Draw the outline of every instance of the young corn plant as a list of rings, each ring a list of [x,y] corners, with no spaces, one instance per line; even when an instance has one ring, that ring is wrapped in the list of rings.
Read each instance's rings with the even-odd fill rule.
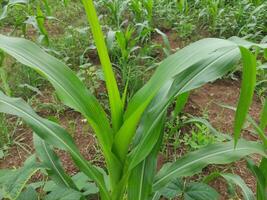
[[[98,188],[101,200],[150,200],[160,199],[161,191],[174,179],[192,175],[200,172],[202,168],[210,164],[224,164],[233,162],[247,155],[256,153],[266,157],[265,149],[261,143],[240,140],[237,144],[238,137],[244,123],[248,109],[252,99],[255,83],[256,72],[255,57],[248,49],[256,45],[237,38],[231,40],[225,40],[210,38],[201,40],[190,45],[170,56],[161,63],[151,78],[129,101],[127,106],[120,95],[109,57],[104,38],[92,0],[82,0],[92,32],[102,66],[109,99],[110,118],[105,112],[100,103],[89,91],[77,76],[63,63],[45,52],[32,42],[19,38],[7,37],[0,34],[0,49],[13,57],[23,64],[34,69],[49,80],[54,87],[58,96],[64,104],[82,114],[94,130],[106,162],[105,170],[108,175],[108,179],[105,178],[103,171],[84,158],[79,151],[70,134],[56,123],[38,116],[26,102],[19,98],[8,97],[4,93],[0,92],[0,112],[15,115],[22,118],[32,129],[35,135],[35,143],[36,153],[41,163],[35,163],[33,157],[29,158],[22,168],[7,175],[6,171],[0,171],[0,190],[5,198],[17,199],[30,176],[40,169],[45,169],[52,180],[68,193],[59,190],[57,199],[71,195],[71,199],[85,199],[86,195],[67,173],[63,169],[53,148],[61,149],[68,152],[76,165],[90,180],[94,181]],[[184,104],[184,94],[208,82],[216,80],[234,68],[235,63],[242,57],[244,64],[242,89],[235,124],[235,142],[231,141],[210,145],[197,151],[188,154],[172,163],[164,165],[161,170],[157,173],[157,156],[162,143],[164,125],[168,106],[174,101],[182,103],[175,112],[179,112]],[[262,44],[258,47],[266,48],[266,45]]]

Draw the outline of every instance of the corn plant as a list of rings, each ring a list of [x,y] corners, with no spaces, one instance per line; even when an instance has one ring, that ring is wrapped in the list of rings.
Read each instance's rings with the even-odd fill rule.
[[[34,0],[35,1],[23,0],[9,0],[6,5],[4,5],[2,9],[2,13],[0,15],[0,21],[7,20],[9,20],[9,15],[11,14],[15,16],[16,14],[15,20],[16,21],[11,23],[14,23],[15,27],[11,34],[13,34],[14,33],[16,29],[21,28],[22,32],[26,37],[26,33],[27,25],[32,25],[35,30],[38,31],[38,36],[39,36],[38,40],[41,44],[42,42],[46,45],[49,45],[49,38],[48,33],[45,26],[45,20],[49,18],[45,15],[51,15],[51,10],[47,0],[38,1]],[[45,8],[45,13],[41,8],[43,5]],[[20,10],[13,10],[13,8],[18,9]]]
[[[36,163],[34,157],[30,157],[22,168],[16,171],[11,171],[12,175],[6,175],[5,171],[1,171],[0,177],[5,177],[0,180],[2,194],[7,198],[14,199],[18,198],[22,189],[30,176],[40,169],[46,169],[47,173],[56,184],[64,188],[67,193],[58,190],[57,195],[67,196],[72,195],[70,199],[85,199],[85,195],[69,175],[63,170],[58,157],[54,152],[53,147],[67,151],[80,171],[97,185],[101,200],[120,200],[125,199],[132,200],[159,199],[162,191],[173,179],[193,175],[209,164],[224,164],[232,162],[250,154],[257,153],[266,157],[264,146],[260,143],[241,140],[237,143],[253,95],[256,74],[255,57],[247,48],[257,45],[236,38],[231,41],[211,38],[201,40],[190,45],[170,56],[162,62],[148,82],[125,105],[124,96],[120,95],[109,57],[104,38],[92,0],[81,0],[84,6],[101,62],[109,99],[110,117],[106,114],[100,103],[89,91],[77,76],[63,63],[45,52],[35,44],[24,39],[0,35],[0,48],[23,64],[34,69],[50,81],[56,91],[58,96],[64,104],[81,113],[93,129],[106,162],[105,173],[82,156],[70,134],[56,123],[38,116],[26,102],[18,98],[12,98],[0,92],[0,112],[15,115],[22,118],[32,129],[36,137],[35,142],[36,153],[42,164]],[[208,82],[216,80],[234,68],[235,63],[242,57],[244,62],[243,79],[242,89],[235,122],[235,142],[231,141],[210,145],[197,151],[188,154],[171,163],[164,165],[158,173],[156,169],[157,156],[162,143],[164,124],[168,106],[174,101],[180,102],[184,105],[183,100],[179,100],[186,93]],[[262,44],[258,47],[266,48],[266,44]],[[106,172],[109,179],[104,178]],[[62,197],[54,196],[57,200]]]

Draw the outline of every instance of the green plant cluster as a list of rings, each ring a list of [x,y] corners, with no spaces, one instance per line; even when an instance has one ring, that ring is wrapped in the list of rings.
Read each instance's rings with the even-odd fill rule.
[[[219,198],[218,192],[207,184],[218,176],[226,180],[230,187],[236,185],[241,188],[244,199],[266,200],[267,177],[266,164],[267,137],[265,131],[267,124],[267,104],[264,87],[266,75],[265,65],[267,44],[263,36],[266,32],[264,9],[266,5],[264,1],[238,1],[233,4],[227,1],[213,0],[192,1],[146,0],[102,0],[61,1],[59,6],[52,9],[54,4],[46,0],[38,1],[2,1],[2,25],[15,24],[14,33],[4,32],[0,36],[0,71],[1,89],[0,96],[1,128],[0,157],[4,157],[5,143],[12,143],[8,121],[6,116],[13,115],[23,120],[26,125],[32,129],[35,152],[25,162],[23,166],[17,169],[0,169],[0,199],[22,199],[81,200],[98,198],[102,200],[158,200],[164,197],[170,199],[177,197],[187,200],[195,199],[214,200]],[[218,132],[206,119],[194,117],[183,119],[180,115],[192,90],[221,78],[241,66],[242,71],[240,97],[237,108],[227,107],[236,111],[235,117],[233,137]],[[101,168],[85,158],[81,153],[73,137],[76,127],[75,120],[71,121],[68,131],[62,127],[55,117],[66,108],[81,115],[92,129],[94,133],[105,163]],[[188,181],[186,178],[197,174],[208,165],[229,164],[252,155],[257,153],[261,158],[259,166],[248,159],[248,167],[257,179],[257,191],[255,195],[238,175],[221,172],[215,172],[199,181]],[[27,70],[22,77],[28,78],[21,87],[43,97],[42,90],[46,85],[54,90],[54,103],[48,107],[52,110],[56,109],[55,116],[47,118],[35,111],[40,106],[47,109],[47,104],[34,104],[35,97],[31,98],[24,92],[13,91],[17,84],[9,79],[9,69],[14,66]],[[67,10],[56,13],[58,18],[74,6],[70,17],[85,9],[86,16],[80,14],[77,22],[81,27],[68,26],[63,38],[50,38],[48,31],[50,15],[63,6]],[[231,35],[244,36],[260,43],[250,42],[243,38],[233,37],[227,39],[208,38],[199,40],[176,51],[172,49],[168,37],[162,30],[169,30],[177,32],[179,38],[196,40],[201,37],[193,36],[197,30],[205,30],[205,26],[214,36],[227,37]],[[175,140],[172,144],[176,151],[182,143],[189,147],[189,152],[164,164],[158,169],[157,162],[159,153],[170,140]],[[80,172],[72,177],[66,172],[58,155],[58,150],[67,152]],[[263,104],[259,120],[255,121],[248,114],[252,102],[255,89],[262,98]],[[248,141],[240,138],[245,123],[250,123],[259,141]],[[26,34],[25,24],[30,24],[38,30],[37,39]],[[181,127],[193,124],[193,129],[180,139]],[[41,173],[45,180],[28,181],[35,173]],[[162,47],[153,41],[157,35],[163,41]],[[22,28],[23,36],[16,34],[18,26]],[[17,16],[21,8],[24,14]],[[66,26],[64,20],[58,24]],[[25,99],[13,97],[21,95]],[[168,109],[174,106],[170,114]]]

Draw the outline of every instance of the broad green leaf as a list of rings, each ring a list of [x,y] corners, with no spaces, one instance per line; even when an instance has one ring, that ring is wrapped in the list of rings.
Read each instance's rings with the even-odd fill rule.
[[[229,39],[229,40],[237,44],[237,45],[248,49],[252,47],[257,47],[262,49],[266,49],[267,47],[267,43],[254,43],[238,37],[234,36],[230,38]]]
[[[210,186],[203,183],[191,183],[185,188],[184,195],[185,200],[217,200],[219,199],[219,195],[216,190],[211,187]]]
[[[0,187],[3,192],[4,197],[11,199],[17,199],[28,181],[32,176],[34,174],[41,168],[40,165],[37,164],[35,156],[30,156],[26,161],[23,167],[20,168],[16,170],[9,170],[5,176],[0,177]]]
[[[123,107],[118,88],[115,77],[113,72],[112,67],[105,42],[105,41],[101,27],[99,23],[96,11],[94,7],[94,4],[92,0],[82,0],[87,16],[87,19],[90,25],[91,29],[98,52],[99,57],[101,62],[105,78],[106,86],[108,91],[110,107],[111,111],[113,128],[116,133],[118,129],[119,129],[122,123]]]
[[[244,140],[240,140],[236,147],[233,146],[233,142],[222,143],[211,145],[194,152],[189,153],[176,161],[169,166],[164,168],[159,172],[155,178],[153,186],[153,190],[156,191],[166,186],[169,182],[175,178],[194,175],[199,172],[205,167],[210,164],[226,164],[237,160],[248,155],[256,153],[263,156],[267,156],[265,152],[264,147],[260,144],[256,142],[249,142]]]
[[[25,189],[26,190],[22,192],[17,199],[18,200],[38,200],[38,194],[33,187],[28,187]]]
[[[112,180],[117,179],[120,175],[119,173],[121,164],[115,155],[111,151],[113,140],[113,132],[109,124],[108,118],[100,104],[97,100],[88,90],[85,86],[75,74],[75,73],[60,61],[46,53],[39,47],[33,43],[24,39],[8,37],[0,35],[0,49],[1,49],[15,58],[23,64],[32,68],[48,79],[52,84],[54,86],[59,97],[66,105],[82,113],[94,130],[96,134],[106,160],[109,171],[112,171],[111,175],[114,176]]]
[[[34,112],[28,104],[21,99],[7,97],[0,91],[0,111],[5,113],[15,115],[22,118],[33,130],[36,134],[49,144],[67,151],[70,153],[75,163],[79,168],[82,171],[88,176],[94,180],[100,189],[102,195],[105,200],[110,198],[104,182],[103,175],[93,166],[83,158],[73,140],[68,132],[67,132],[57,124],[53,122],[40,117]]]
[[[183,194],[184,188],[185,187],[184,182],[180,179],[176,179],[172,180],[165,188],[163,188],[156,193],[159,193],[157,194],[154,194],[154,196],[158,196],[158,194],[161,196],[162,195],[167,198],[169,199],[177,197]]]
[[[208,39],[204,39],[194,43],[180,50],[167,58],[161,63],[152,77],[149,81],[143,88],[138,91],[129,104],[125,117],[126,118],[130,117],[134,113],[136,109],[144,104],[143,99],[147,99],[151,96],[155,96],[158,91],[168,80],[172,80],[176,75],[186,70],[191,66],[202,61],[204,61],[209,58],[213,54],[220,49],[228,49],[228,53],[233,50],[232,54],[236,54],[238,50],[237,46],[231,42],[224,40],[209,38]]]
[[[215,189],[204,183],[193,182],[186,184],[181,180],[179,179],[174,179],[174,180],[170,182],[167,186],[159,191],[153,196],[153,200],[157,199],[155,198],[160,194],[169,199],[173,199],[173,198],[182,196],[186,200],[217,200],[219,199],[219,195]]]
[[[85,86],[75,74],[65,65],[60,61],[46,53],[42,49],[32,42],[26,40],[21,38],[5,37],[7,36],[0,35],[0,49],[1,49],[15,58],[23,64],[32,68],[48,79],[52,83],[55,88],[58,95],[63,102],[68,106],[82,113],[86,117],[88,121],[94,129],[102,147],[106,149],[111,148],[112,140],[112,132],[110,128],[109,123],[104,111],[101,106],[93,95],[89,92]],[[97,115],[94,113],[98,113]]]
[[[68,188],[71,188],[76,189],[76,188],[70,177],[66,174],[62,166],[58,157],[54,151],[52,149],[46,142],[36,135],[33,136],[34,140],[34,146],[37,154],[41,161],[43,165],[46,169],[48,173],[49,177],[51,177],[57,184],[62,185]]]
[[[69,188],[57,186],[55,187],[54,187],[52,191],[43,199],[46,200],[80,200],[82,196],[83,195],[79,192],[75,190]]]
[[[99,191],[96,185],[93,183],[91,181],[84,173],[80,172],[78,173],[72,177],[72,179],[75,184],[79,190],[79,191],[83,191],[83,195],[86,196],[90,194],[97,194]]]
[[[250,105],[253,99],[253,97],[256,81],[256,57],[247,49],[243,47],[240,47],[243,63],[243,69],[242,80],[241,91],[237,108],[235,116],[234,127],[234,135],[235,145],[236,145],[242,129],[247,117],[247,114],[249,110]]]
[[[139,143],[131,153],[129,156],[130,164],[131,167],[134,166],[144,159],[147,154],[151,151],[157,140],[157,136],[156,138],[151,131],[157,123],[160,118],[167,109],[169,105],[173,102],[178,95],[182,94],[200,86],[207,82],[212,81],[220,77],[233,68],[233,65],[239,57],[239,52],[238,48],[231,49],[227,48],[222,48],[212,53],[205,59],[198,62],[189,67],[185,70],[181,72],[177,75],[171,80],[167,81],[154,98],[144,113],[139,126],[137,130],[137,135],[142,135],[142,138]],[[122,137],[122,141],[126,141]]]
[[[233,183],[239,186],[242,190],[244,200],[255,200],[255,198],[253,192],[251,190],[246,184],[243,179],[240,178],[240,176],[232,174],[220,174],[221,176],[229,182]]]

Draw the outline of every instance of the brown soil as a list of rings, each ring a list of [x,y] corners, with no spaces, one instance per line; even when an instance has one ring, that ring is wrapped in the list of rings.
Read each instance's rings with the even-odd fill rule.
[[[185,109],[186,112],[196,116],[197,115],[208,115],[211,122],[216,128],[223,132],[231,133],[234,116],[234,112],[223,108],[218,105],[220,102],[228,105],[235,106],[239,96],[240,89],[240,84],[238,81],[228,80],[219,80],[213,83],[210,83],[192,92],[188,103]],[[59,115],[60,122],[67,130],[73,134],[75,141],[85,158],[100,166],[104,166],[104,162],[99,151],[99,148],[96,144],[94,136],[90,133],[92,132],[84,120],[79,114],[69,110]],[[246,161],[240,161],[231,165],[215,166],[210,166],[203,170],[203,172],[201,176],[206,175],[218,169],[222,171],[231,172],[235,173],[241,176],[252,190],[255,191],[256,185],[255,179],[246,168]],[[4,159],[0,160],[0,169],[17,167],[21,166],[28,155],[24,150],[16,145],[14,145],[9,149],[8,154]],[[75,174],[77,170],[72,162],[70,157],[64,152],[58,151],[64,166],[68,173]],[[221,199],[226,200],[230,198],[227,195],[227,187],[225,182],[221,179],[217,179],[210,184],[218,190],[221,195]],[[20,142],[29,145],[31,148],[31,152],[34,152],[32,142],[32,135],[30,131],[24,127],[20,127],[15,135],[25,134],[23,138]],[[255,97],[250,114],[257,120],[261,107],[261,103],[258,98]],[[255,140],[258,139],[247,131],[244,131],[244,138],[251,140]],[[164,162],[164,158],[160,158],[160,165]],[[257,161],[259,158],[255,156],[252,158]],[[45,103],[48,99],[43,99]],[[47,112],[45,115],[49,115]]]
[[[219,104],[224,104],[236,107],[238,101],[240,90],[240,82],[231,80],[219,80],[214,83],[210,83],[197,90],[191,94],[188,104],[186,107],[185,111],[192,114],[197,115],[207,115],[210,121],[214,127],[222,132],[231,134],[233,132],[234,112],[226,108],[222,108]],[[242,160],[231,165],[214,167],[208,167],[205,171],[204,169],[204,174],[208,174],[211,172],[217,170],[237,174],[242,178],[243,178],[247,185],[255,192],[256,185],[256,181],[254,177],[246,167],[246,161]],[[211,185],[219,191],[221,195],[222,200],[228,199],[227,192],[227,186],[225,182],[220,179],[213,181]],[[259,119],[259,115],[261,108],[261,104],[260,100],[255,96],[250,110],[250,114],[255,120]],[[257,137],[249,132],[250,126],[243,131],[243,138],[250,140],[257,140]],[[256,155],[252,157],[255,162],[259,162],[260,157]]]

